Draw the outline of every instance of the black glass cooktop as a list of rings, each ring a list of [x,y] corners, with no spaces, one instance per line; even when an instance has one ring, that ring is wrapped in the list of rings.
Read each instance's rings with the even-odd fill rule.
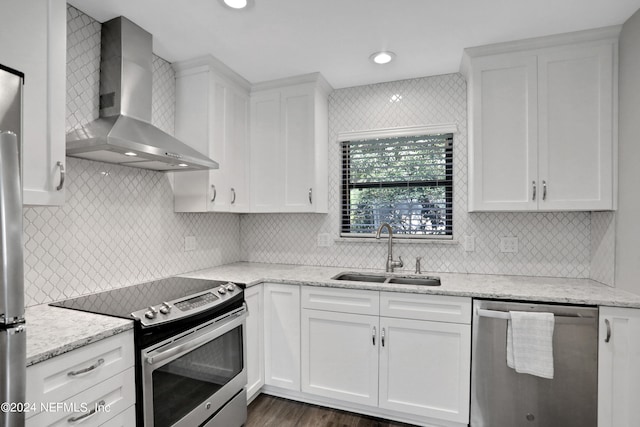
[[[156,306],[164,302],[188,296],[200,292],[216,288],[228,282],[222,281],[176,277],[171,277],[154,281],[107,291],[53,303],[49,305],[94,313],[131,319],[131,313],[152,306]]]

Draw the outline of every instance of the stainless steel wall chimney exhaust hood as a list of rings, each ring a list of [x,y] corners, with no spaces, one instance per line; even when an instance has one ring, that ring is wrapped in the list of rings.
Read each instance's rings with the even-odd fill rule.
[[[69,156],[159,171],[180,171],[217,169],[219,164],[170,135],[151,125],[152,61],[152,35],[122,16],[103,23],[102,34],[100,76],[100,118],[66,134],[66,152]]]

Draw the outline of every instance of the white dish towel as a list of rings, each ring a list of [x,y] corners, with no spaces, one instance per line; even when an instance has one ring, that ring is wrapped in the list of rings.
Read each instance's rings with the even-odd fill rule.
[[[553,347],[552,343],[554,326],[555,322],[553,313],[543,313],[511,311],[507,327],[507,365],[520,373],[525,373],[553,380],[554,373],[553,354]]]

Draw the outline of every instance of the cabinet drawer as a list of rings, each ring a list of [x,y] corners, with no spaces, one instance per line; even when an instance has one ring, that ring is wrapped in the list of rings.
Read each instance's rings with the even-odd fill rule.
[[[379,292],[375,291],[345,289],[318,287],[309,287],[307,286],[302,288],[302,308],[358,314],[379,315]]]
[[[466,297],[459,297],[436,295],[415,294],[391,292],[381,292],[380,301],[380,316],[391,317],[457,323],[470,324],[471,320],[471,299]]]
[[[123,412],[115,416],[100,426],[101,427],[130,427],[136,425],[136,418],[135,405],[132,405],[127,409]]]
[[[130,368],[100,383],[65,401],[52,400],[46,401],[47,410],[27,420],[26,427],[54,427],[80,424],[84,427],[99,426],[103,424],[132,405],[135,401],[134,367]]]
[[[133,331],[130,331],[99,341],[45,361],[28,367],[27,372],[27,401],[35,403],[38,407],[41,402],[47,403],[54,402],[62,402],[79,393],[133,366],[134,360]],[[37,411],[26,416],[36,415]]]

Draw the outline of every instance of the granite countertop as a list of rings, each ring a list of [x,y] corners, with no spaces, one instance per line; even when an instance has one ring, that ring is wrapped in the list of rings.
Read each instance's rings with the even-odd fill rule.
[[[441,280],[441,286],[436,287],[393,284],[383,284],[349,281],[338,281],[331,278],[343,271],[382,272],[377,270],[361,270],[344,268],[240,262],[187,273],[180,276],[218,280],[227,280],[253,286],[264,282],[371,290],[474,297],[481,298],[531,301],[640,308],[640,296],[613,288],[588,279],[579,279],[425,272],[423,276],[438,276]],[[27,366],[37,363],[88,344],[125,331],[133,327],[133,321],[43,305],[26,308],[27,328]]]
[[[27,328],[27,367],[94,342],[117,334],[133,328],[133,322],[128,320],[45,305],[27,307],[25,315]]]
[[[361,270],[345,268],[239,262],[189,273],[181,276],[239,282],[251,286],[264,282],[332,287],[441,295],[464,296],[480,298],[547,302],[588,305],[595,305],[640,308],[640,296],[610,287],[589,279],[581,279],[538,277],[424,272],[423,276],[438,276],[441,280],[441,286],[435,287],[411,285],[367,283],[363,282],[331,280],[339,272],[350,271],[371,272],[375,270]],[[408,273],[399,271],[400,276]]]

